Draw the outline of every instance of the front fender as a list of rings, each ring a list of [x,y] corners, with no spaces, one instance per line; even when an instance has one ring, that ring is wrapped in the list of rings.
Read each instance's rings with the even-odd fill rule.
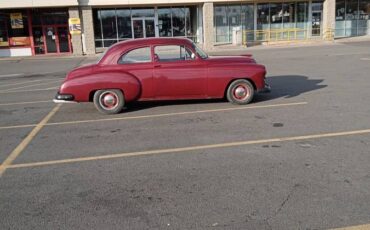
[[[139,80],[131,74],[123,72],[105,72],[103,73],[98,73],[81,76],[76,78],[68,79],[63,83],[59,91],[60,94],[72,94],[74,97],[74,101],[81,102],[88,102],[90,98],[89,97],[91,92],[102,89],[118,89],[122,91],[127,102],[135,100],[140,96],[141,89],[141,85]]]

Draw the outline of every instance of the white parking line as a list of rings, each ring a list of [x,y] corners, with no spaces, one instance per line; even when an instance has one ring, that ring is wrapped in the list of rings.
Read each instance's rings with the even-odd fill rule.
[[[63,79],[59,79],[61,80],[55,80],[48,82],[39,83],[30,85],[22,86],[14,88],[4,90],[0,90],[0,93],[12,91],[19,89],[26,88],[30,87],[43,85],[50,84],[63,81]],[[47,88],[50,89],[52,88]]]
[[[88,157],[73,158],[58,160],[36,162],[15,164],[13,165],[8,165],[4,167],[5,169],[10,168],[20,168],[35,167],[52,165],[83,162],[89,161],[104,160],[120,158],[139,156],[156,155],[168,153],[179,153],[177,152],[187,153],[198,150],[204,150],[221,148],[236,147],[248,145],[263,144],[278,142],[296,141],[300,140],[315,139],[328,138],[344,136],[370,134],[370,129],[365,129],[363,130],[357,130],[340,132],[326,133],[298,136],[284,137],[280,137],[268,139],[253,140],[236,142],[231,142],[225,143],[204,145],[185,147],[165,149],[149,150],[145,151],[131,152],[103,155]]]
[[[61,122],[47,123],[46,126],[64,125],[75,124],[85,123],[102,122],[112,121],[129,120],[149,118],[155,118],[175,116],[185,115],[190,114],[209,113],[218,112],[233,111],[253,109],[260,109],[267,108],[282,107],[293,106],[304,105],[308,102],[296,102],[294,103],[274,104],[266,105],[244,106],[235,107],[229,108],[218,109],[206,110],[199,110],[183,112],[168,113],[156,114],[136,116],[129,116],[110,118],[97,119],[89,120],[85,120],[71,121]],[[6,126],[0,127],[0,130],[20,128],[26,128],[36,126],[36,124],[27,124],[29,125],[24,125]]]
[[[6,78],[20,76],[24,76],[24,74],[22,73],[18,73],[20,74],[8,74],[0,75],[0,78]]]
[[[56,87],[54,88],[38,89],[22,90],[9,91],[1,92],[0,90],[0,94],[12,93],[27,92],[31,92],[42,91],[55,90],[59,88]]]
[[[7,106],[16,105],[31,104],[46,103],[51,103],[54,101],[50,100],[46,100],[48,101],[34,101],[22,102],[6,103],[0,104],[0,106]]]

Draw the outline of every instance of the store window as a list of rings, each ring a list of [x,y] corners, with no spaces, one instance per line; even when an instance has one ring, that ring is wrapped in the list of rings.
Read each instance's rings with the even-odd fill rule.
[[[185,36],[185,12],[184,8],[172,8],[172,20],[173,36]]]
[[[263,30],[270,29],[270,20],[269,22],[270,16],[270,12],[269,5],[268,3],[264,3],[262,4],[258,4],[257,7],[257,30]]]
[[[216,43],[230,42],[229,37],[229,24],[227,14],[227,6],[223,5],[221,6],[214,6],[214,18],[215,30],[216,40],[215,38]]]
[[[159,8],[158,11],[158,18],[159,36],[162,37],[172,37],[172,19],[171,8]]]
[[[8,38],[7,27],[6,18],[4,13],[0,12],[0,47],[9,46]]]
[[[5,10],[2,12],[0,12],[0,47],[8,47],[27,46],[31,46],[31,43],[29,31],[27,11],[25,10]]]
[[[370,2],[367,0],[336,0],[336,20],[335,35],[336,37],[353,36],[359,36],[363,35],[370,34]]]
[[[118,37],[119,41],[126,40],[132,38],[131,20],[130,9],[117,9],[116,11],[117,15],[117,19]]]
[[[190,38],[194,41],[198,40],[197,36],[198,20],[198,8],[195,6],[188,6],[184,7],[174,7],[142,9],[137,8],[133,9],[128,8],[124,9],[93,9],[93,18],[95,41],[95,45],[97,48],[102,47],[108,47],[116,42],[134,38],[145,37],[153,37],[157,36],[162,37],[173,37],[177,36]]]

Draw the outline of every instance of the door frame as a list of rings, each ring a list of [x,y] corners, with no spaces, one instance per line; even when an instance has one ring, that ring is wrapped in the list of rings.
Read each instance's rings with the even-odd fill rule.
[[[157,24],[156,19],[156,17],[132,17],[131,20],[131,27],[132,31],[133,39],[137,39],[134,34],[134,26],[133,24],[134,20],[140,20],[142,21],[143,29],[143,33],[144,37],[142,38],[146,38],[146,24],[145,20],[153,20],[155,29],[155,37],[158,37],[159,33]]]
[[[68,25],[58,25],[52,24],[54,25],[42,25],[43,38],[44,42],[44,46],[45,54],[68,54],[72,53],[71,38],[70,34],[69,33],[67,34],[68,40],[68,42],[69,52],[60,52],[60,48],[59,37],[58,28],[63,27],[67,28],[68,31]],[[54,35],[56,36],[55,40],[56,46],[56,50],[58,51],[49,53],[47,49],[46,38],[46,31],[48,27],[53,27],[54,31]],[[41,55],[43,54],[38,54]]]
[[[317,11],[311,11],[311,36],[314,37],[320,37],[322,36],[323,24],[322,26],[323,18],[323,11],[319,10],[315,10]],[[318,35],[314,35],[313,32],[313,14],[315,14],[316,13],[320,13],[321,17],[320,15],[320,33]]]

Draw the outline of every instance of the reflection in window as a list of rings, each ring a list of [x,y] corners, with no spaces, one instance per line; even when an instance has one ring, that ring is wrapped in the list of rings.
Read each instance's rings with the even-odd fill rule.
[[[348,36],[356,36],[370,34],[369,26],[370,24],[370,2],[367,0],[336,0],[336,27],[335,36],[339,37]]]
[[[284,26],[284,28],[295,28],[295,3],[283,3],[283,9],[282,14]]]
[[[219,6],[214,6],[214,20],[216,31],[216,43],[229,42],[229,26],[227,14],[227,6],[222,5]]]
[[[282,24],[282,19],[283,15],[282,8],[282,3],[271,3],[270,6],[270,15],[271,29],[277,29],[281,28]]]
[[[102,25],[103,39],[117,39],[116,23],[116,19],[115,10],[103,10],[99,12],[101,13],[100,14]]]
[[[185,13],[184,8],[172,8],[172,20],[173,32],[173,36],[185,36]]]
[[[138,48],[130,51],[124,55],[123,55],[119,61],[119,64],[139,63],[151,62],[151,52],[150,47],[144,47],[142,48]]]
[[[131,22],[131,18],[130,9],[118,9],[116,10],[117,16],[117,20],[118,36],[119,40],[125,40],[131,38],[132,38]]]
[[[263,3],[265,4],[258,4],[257,7],[257,28],[258,30],[262,30],[269,29],[269,4],[267,3]]]
[[[149,8],[151,9],[133,9],[131,10],[132,16],[133,17],[152,17],[156,16],[154,14],[154,8]]]
[[[158,18],[159,36],[162,37],[172,37],[172,33],[171,18],[171,8],[160,8],[157,10],[158,14]]]

